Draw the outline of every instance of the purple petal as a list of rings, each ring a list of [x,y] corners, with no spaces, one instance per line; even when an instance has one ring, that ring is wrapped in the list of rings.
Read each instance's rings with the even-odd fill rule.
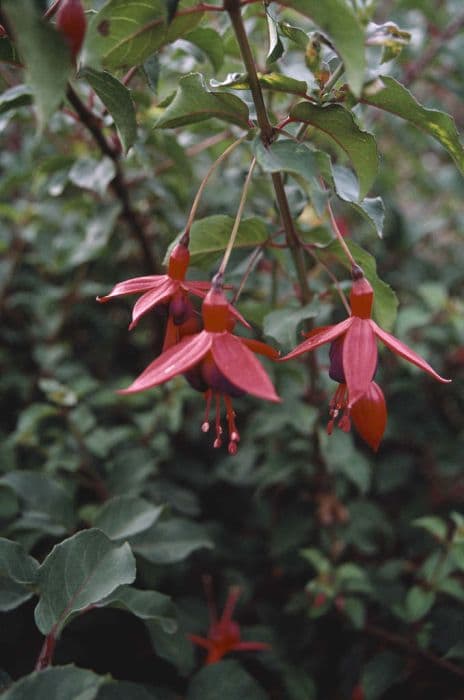
[[[101,297],[97,297],[98,301],[103,303],[114,297],[125,295],[145,292],[150,289],[156,288],[170,278],[166,275],[152,275],[133,278],[117,283],[109,294]]]
[[[354,320],[354,317],[350,317],[335,325],[327,326],[315,329],[309,333],[307,339],[301,343],[281,360],[284,361],[291,359],[300,355],[305,352],[313,350],[326,343],[331,342],[344,333],[349,329]]]
[[[235,386],[248,393],[270,401],[280,402],[280,399],[276,393],[272,383],[266,372],[254,355],[239,339],[229,332],[214,334],[212,349],[213,358],[220,372]]]
[[[381,329],[374,321],[369,320],[374,332],[378,337],[389,349],[426,372],[441,383],[448,383],[452,380],[441,377],[423,358],[394,336]]]
[[[167,301],[177,290],[179,284],[167,277],[164,282],[154,289],[151,289],[141,296],[134,305],[132,313],[132,320],[129,329],[131,330],[135,327],[142,316],[155,306]]]
[[[139,392],[156,386],[170,380],[175,376],[183,373],[189,370],[203,358],[211,348],[212,341],[211,334],[203,330],[200,334],[183,339],[182,341],[164,352],[149,365],[134,381],[128,388],[118,391],[121,394],[127,394]]]
[[[378,355],[375,335],[368,319],[362,319],[358,317],[353,317],[353,321],[343,340],[343,350],[342,354],[345,379],[348,389],[349,407],[353,406],[367,391],[375,373]]]

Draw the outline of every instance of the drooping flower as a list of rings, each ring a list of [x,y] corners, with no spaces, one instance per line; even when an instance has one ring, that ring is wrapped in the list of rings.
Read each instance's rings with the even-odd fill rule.
[[[278,359],[278,352],[264,343],[234,335],[231,331],[237,312],[231,313],[231,306],[224,295],[220,281],[214,284],[204,299],[202,307],[204,330],[192,336],[185,337],[154,360],[128,388],[120,391],[121,395],[143,391],[161,384],[183,373],[194,388],[205,393],[207,408],[201,431],[206,432],[210,429],[209,411],[213,398],[216,405],[215,432],[214,448],[222,446],[222,437],[223,431],[220,418],[220,405],[222,397],[225,403],[229,437],[228,452],[235,455],[240,438],[235,422],[235,413],[230,399],[247,393],[274,402],[280,402],[270,379],[253,353],[258,353],[274,359]]]
[[[104,303],[115,297],[133,294],[142,294],[133,307],[132,318],[129,328],[130,331],[136,326],[141,317],[156,306],[169,304],[169,318],[174,326],[180,326],[189,318],[190,309],[188,295],[192,294],[203,298],[211,286],[209,282],[197,281],[186,281],[185,277],[190,259],[190,254],[186,243],[181,239],[170,254],[167,273],[163,275],[152,275],[133,278],[117,283],[108,295],[96,298],[99,302]]]
[[[351,316],[338,324],[317,328],[308,333],[306,339],[281,360],[288,360],[315,349],[326,343],[331,343],[329,376],[340,384],[330,404],[330,419],[328,427],[330,433],[336,418],[340,417],[339,426],[345,430],[350,430],[350,416],[362,437],[376,450],[380,441],[386,424],[386,409],[383,394],[380,388],[373,380],[377,367],[378,360],[377,339],[381,340],[393,352],[417,366],[442,383],[452,381],[442,377],[418,354],[398,339],[380,328],[371,318],[374,293],[371,285],[359,270],[355,270],[355,276],[350,296]]]
[[[258,651],[267,650],[271,648],[269,644],[262,642],[255,642],[241,641],[241,633],[239,624],[232,619],[235,607],[241,591],[239,587],[231,587],[221,618],[218,619],[216,608],[212,600],[208,597],[208,602],[210,621],[207,637],[203,637],[189,633],[188,637],[193,643],[207,650],[207,656],[205,660],[206,665],[212,664],[218,662],[222,657],[231,652],[236,651]]]

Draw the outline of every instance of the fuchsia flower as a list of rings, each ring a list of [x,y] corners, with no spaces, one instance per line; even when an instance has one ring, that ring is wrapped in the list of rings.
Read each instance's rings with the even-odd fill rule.
[[[133,278],[117,283],[109,294],[101,297],[97,297],[98,301],[104,303],[115,297],[132,294],[143,294],[135,303],[132,314],[132,321],[128,329],[132,330],[137,324],[140,318],[156,306],[169,303],[169,320],[174,326],[179,326],[186,322],[191,316],[192,306],[188,299],[189,293],[203,298],[211,286],[209,282],[197,281],[186,281],[185,276],[189,265],[190,255],[186,242],[181,239],[170,255],[167,274],[163,275],[152,275]]]
[[[205,393],[207,407],[205,419],[202,425],[203,433],[210,429],[209,411],[212,400],[216,402],[215,436],[214,447],[219,448],[222,444],[223,431],[220,418],[220,404],[222,396],[225,402],[229,437],[228,452],[235,455],[240,437],[235,424],[235,414],[230,399],[247,393],[274,402],[280,401],[267,374],[253,353],[265,355],[276,360],[279,353],[264,343],[234,335],[231,331],[238,314],[228,302],[222,290],[221,283],[216,280],[203,301],[202,310],[204,330],[197,334],[185,337],[154,360],[130,386],[118,393],[129,394],[146,390],[168,381],[179,374],[184,374],[194,388]]]
[[[373,380],[378,363],[377,339],[381,340],[389,349],[423,370],[442,383],[452,381],[442,377],[420,356],[399,340],[379,327],[371,318],[374,293],[370,284],[360,271],[355,271],[355,276],[350,297],[351,309],[351,316],[338,324],[315,329],[307,334],[307,339],[282,359],[289,360],[326,343],[331,342],[329,376],[340,384],[330,404],[330,420],[327,428],[330,434],[335,421],[340,416],[339,427],[346,431],[350,430],[350,416],[361,436],[374,450],[378,449],[385,428],[387,413],[382,390]]]
[[[208,599],[210,618],[210,624],[206,638],[191,634],[187,636],[193,643],[207,650],[208,652],[205,662],[206,665],[218,662],[222,657],[231,652],[236,651],[256,651],[267,650],[271,648],[269,644],[261,642],[253,642],[241,641],[241,634],[239,624],[232,619],[235,606],[240,595],[240,589],[236,587],[231,588],[221,617],[218,620],[216,609],[214,603]]]

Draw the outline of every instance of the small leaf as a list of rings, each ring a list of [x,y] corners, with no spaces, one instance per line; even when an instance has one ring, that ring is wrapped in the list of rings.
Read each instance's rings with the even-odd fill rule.
[[[446,540],[448,528],[446,522],[437,516],[426,516],[419,518],[415,519],[412,523],[414,526],[419,527],[424,529],[437,539],[441,541]]]
[[[37,578],[38,562],[32,557],[28,555],[20,544],[4,538],[0,538],[0,574],[7,577],[13,581],[20,584],[34,584]]]
[[[156,524],[149,529],[131,539],[133,550],[149,561],[156,564],[168,564],[182,561],[194,551],[200,548],[213,548],[213,543],[207,534],[203,526],[195,522],[179,518],[173,518]]]
[[[424,617],[433,605],[436,595],[434,591],[426,590],[419,586],[413,586],[408,592],[405,603],[405,608],[409,622],[414,622]]]
[[[280,39],[277,29],[277,24],[273,17],[267,12],[266,15],[267,19],[269,43],[269,47],[266,59],[266,63],[272,63],[278,60],[284,54],[284,47]]]
[[[364,603],[360,599],[352,597],[344,597],[343,611],[356,629],[362,629],[364,625],[366,616],[366,609]]]
[[[186,700],[218,700],[237,700],[237,698],[246,698],[246,700],[265,700],[268,696],[250,675],[234,660],[225,660],[206,666],[195,675],[190,683]]]
[[[190,231],[190,245],[191,265],[208,267],[224,252],[232,230],[234,218],[224,215],[215,215],[195,221]],[[253,218],[241,220],[234,248],[247,248],[259,246],[266,242],[268,236],[266,227],[263,220],[253,217]]]
[[[258,79],[261,86],[264,90],[268,89],[277,92],[282,92],[288,94],[307,95],[308,86],[306,82],[301,80],[296,79],[281,73],[272,72],[263,74],[258,72]],[[231,87],[236,90],[250,90],[249,82],[246,74],[234,73],[230,73],[224,81],[211,80],[210,82],[213,87]]]
[[[137,132],[137,128],[135,108],[131,93],[120,81],[110,74],[104,71],[98,71],[91,68],[85,68],[79,75],[87,80],[111,115],[113,119],[125,153],[126,153],[136,140]]]
[[[54,28],[42,20],[34,4],[28,0],[4,0],[2,6],[7,14],[12,27],[21,58],[25,64],[27,80],[33,91],[38,113],[40,130],[45,127],[49,118],[55,111],[64,97],[71,65],[70,52],[63,39]]]
[[[109,606],[126,610],[142,620],[149,621],[159,624],[163,631],[168,634],[172,634],[176,632],[178,628],[176,616],[176,610],[174,605],[169,597],[153,590],[137,590],[131,586],[123,585],[118,588],[109,596],[101,601],[98,606]]]
[[[162,506],[155,506],[144,499],[128,495],[117,496],[105,502],[94,521],[94,526],[102,531],[111,539],[115,540],[128,538],[151,527],[161,515],[163,508]]]
[[[448,152],[454,160],[460,171],[464,174],[464,149],[459,137],[454,120],[450,115],[438,110],[425,108],[416,100],[407,88],[393,78],[386,76],[378,76],[385,87],[373,94],[363,94],[362,102],[389,112],[410,122],[417,127],[434,137]]]
[[[36,624],[43,634],[48,634],[52,628],[56,628],[59,633],[72,614],[98,602],[107,596],[119,586],[125,583],[131,583],[135,578],[135,561],[128,543],[116,545],[97,529],[90,529],[78,533],[55,546],[40,567],[37,582],[40,593],[40,599],[35,611]]]
[[[312,303],[303,307],[280,309],[271,312],[264,317],[263,324],[263,331],[265,335],[274,338],[286,351],[295,345],[297,328],[304,320],[315,317],[319,313],[319,308],[317,304]]]
[[[198,73],[192,73],[180,79],[179,87],[173,100],[155,123],[155,128],[172,128],[200,122],[214,117],[240,126],[246,130],[249,126],[249,114],[247,105],[235,95],[221,92],[211,92],[207,90],[203,76]]]
[[[280,32],[302,49],[306,50],[309,40],[308,34],[301,29],[301,28],[290,25],[289,23],[284,21],[279,23]]]
[[[344,63],[349,84],[353,93],[359,97],[363,86],[365,66],[364,43],[364,31],[350,5],[344,0],[292,0],[284,0],[280,3],[294,9],[313,20],[323,34],[331,40]]]
[[[210,61],[214,70],[218,72],[221,68],[224,60],[224,43],[220,34],[212,28],[206,27],[198,27],[184,37],[184,40],[189,42],[200,48]]]
[[[73,666],[66,666],[62,667],[50,667],[24,677],[17,681],[3,693],[1,700],[95,700],[101,686],[109,680],[105,677],[97,675],[91,671],[80,669]]]
[[[363,199],[371,187],[377,175],[378,167],[378,155],[376,141],[371,133],[361,130],[357,125],[351,112],[339,105],[330,105],[322,107],[305,102],[300,102],[292,108],[290,115],[292,119],[310,124],[323,132],[338,146],[343,149],[349,158],[356,172],[360,186],[359,199]]]

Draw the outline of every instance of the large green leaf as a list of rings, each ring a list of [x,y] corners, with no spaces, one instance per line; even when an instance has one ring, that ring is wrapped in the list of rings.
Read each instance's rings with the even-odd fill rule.
[[[202,525],[182,518],[173,518],[157,523],[151,528],[131,539],[133,550],[152,563],[161,564],[168,564],[181,561],[188,557],[192,552],[200,548],[213,548],[213,543]]]
[[[80,77],[85,78],[90,84],[113,118],[116,127],[125,153],[134,144],[137,133],[137,128],[135,108],[131,93],[122,83],[109,73],[104,71],[98,71],[91,68],[86,68],[80,73]]]
[[[32,88],[37,106],[40,129],[45,126],[49,118],[58,107],[64,96],[71,66],[70,53],[62,37],[48,24],[42,21],[34,3],[29,0],[4,0],[2,6],[6,12],[14,33],[16,43],[26,68],[27,81]]]
[[[47,668],[24,677],[12,685],[2,696],[2,700],[94,700],[97,696],[99,689],[109,679],[97,675],[91,671],[77,668],[73,666]]]
[[[464,150],[453,118],[446,113],[435,109],[428,109],[422,106],[405,86],[388,76],[379,76],[385,87],[377,92],[373,93],[365,92],[362,97],[362,102],[389,112],[410,122],[417,127],[434,137],[448,152],[452,157],[460,170],[464,175]]]
[[[153,590],[139,590],[127,585],[123,585],[118,588],[109,596],[99,603],[99,606],[109,606],[126,610],[142,620],[148,621],[159,624],[163,631],[168,634],[172,634],[176,632],[178,627],[176,616],[176,610],[174,605],[169,597]]]
[[[160,516],[163,509],[163,506],[155,506],[144,499],[129,495],[121,495],[113,498],[105,502],[93,523],[95,527],[101,530],[111,539],[115,540],[127,538],[145,530],[152,526]]]
[[[196,266],[208,267],[219,258],[226,248],[233,226],[234,218],[224,215],[213,215],[194,222],[190,234],[190,245],[191,263]],[[256,217],[241,220],[234,248],[248,248],[262,245],[268,238],[267,230],[264,221]]]
[[[370,282],[374,290],[374,305],[373,309],[374,315],[380,325],[388,330],[393,327],[397,314],[398,300],[396,295],[392,288],[378,277],[375,258],[355,243],[347,240],[349,248],[356,262],[361,266],[364,271],[365,275]],[[329,263],[331,259],[335,258],[350,271],[351,266],[339,242],[334,240],[329,246],[318,250],[318,256]]]
[[[172,42],[190,32],[200,21],[203,16],[202,12],[184,14],[180,13],[168,24],[167,9],[163,0],[151,0],[145,3],[138,0],[109,0],[93,18],[88,29],[83,52],[83,63],[97,68],[101,66],[112,69],[129,67],[141,64],[164,45]]]
[[[240,126],[247,130],[249,126],[249,113],[247,105],[235,95],[223,92],[212,92],[207,89],[203,76],[199,73],[192,73],[180,79],[178,91],[172,101],[155,123],[155,127],[162,128],[173,128],[203,121],[214,117]]]
[[[236,660],[226,660],[206,666],[195,675],[191,681],[187,695],[187,700],[220,700],[237,700],[237,698],[246,698],[246,700],[265,700],[268,696],[252,677],[245,671]]]
[[[35,611],[36,623],[42,633],[47,635],[53,627],[57,636],[72,614],[100,601],[111,593],[120,585],[133,582],[136,574],[134,557],[128,544],[116,545],[97,529],[90,529],[79,533],[55,546],[40,567],[37,581],[40,599]]]
[[[34,595],[33,591],[26,586],[15,582],[7,576],[3,576],[0,572],[0,612],[7,612],[16,608],[28,600]]]
[[[356,123],[352,113],[339,105],[330,105],[322,107],[305,102],[301,102],[291,109],[290,115],[292,119],[309,124],[322,131],[340,147],[348,156],[356,172],[360,186],[359,199],[363,199],[371,187],[377,175],[378,167],[378,153],[375,138],[368,132],[361,130]]]
[[[348,2],[343,0],[290,0],[282,0],[281,4],[294,9],[306,16],[311,18],[321,31],[325,35],[331,40],[344,63],[348,82],[354,94],[359,96],[363,85],[365,66],[364,41],[364,32]]]
[[[22,584],[31,584],[35,583],[39,566],[36,560],[25,552],[23,548],[20,544],[4,538],[0,538],[0,574],[5,576],[17,583]]]

